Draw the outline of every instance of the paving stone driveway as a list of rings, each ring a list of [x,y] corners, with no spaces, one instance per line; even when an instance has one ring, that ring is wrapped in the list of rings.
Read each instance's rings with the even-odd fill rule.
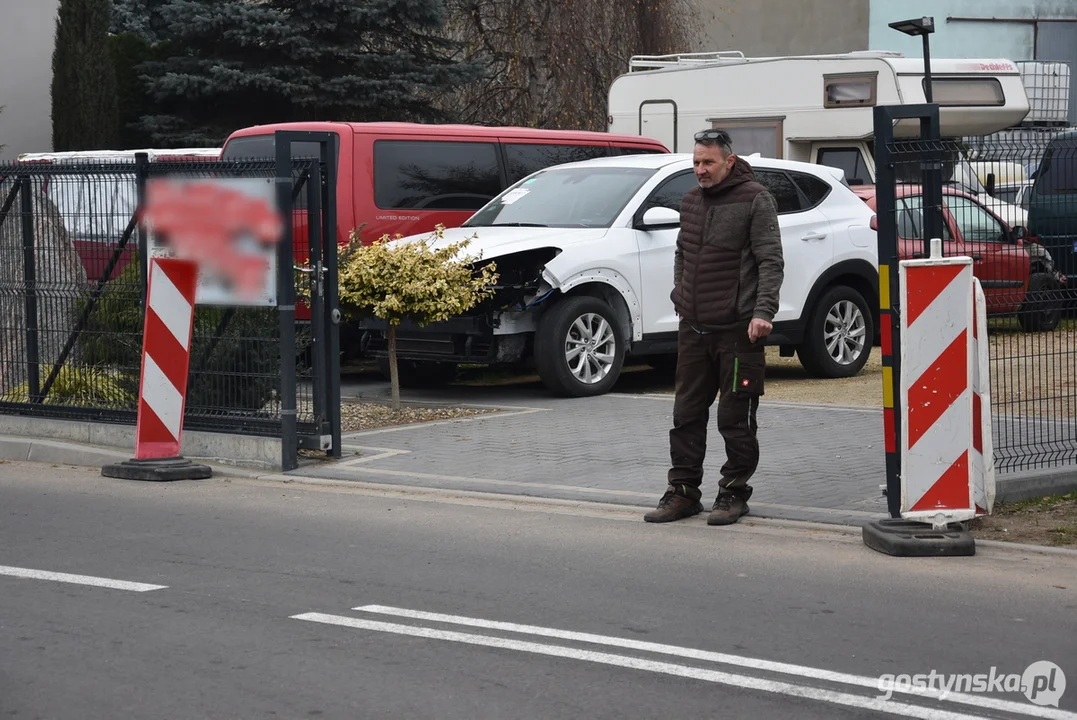
[[[438,392],[404,393],[404,399],[503,407],[494,415],[345,434],[344,446],[352,454],[335,463],[306,463],[298,472],[308,476],[407,484],[647,506],[653,506],[663,491],[669,459],[668,432],[671,425],[672,397],[668,395],[635,395],[616,393],[585,399],[554,399],[541,389],[528,386],[505,388],[451,388]],[[873,409],[763,402],[759,412],[761,460],[751,504],[754,515],[808,520],[857,523],[887,514],[879,486],[885,483],[881,412]],[[704,492],[707,505],[717,491],[718,470],[726,457],[712,410]],[[389,394],[386,382],[348,383],[342,390],[343,397],[384,399]]]

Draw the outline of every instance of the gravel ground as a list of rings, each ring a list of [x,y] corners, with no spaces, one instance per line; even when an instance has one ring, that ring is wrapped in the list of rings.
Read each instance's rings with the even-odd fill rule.
[[[402,405],[399,411],[394,412],[388,404],[368,402],[344,402],[342,406],[342,432],[352,432],[381,427],[408,424],[463,417],[496,412],[494,409],[441,406],[434,407]]]
[[[978,518],[970,523],[971,531],[976,538],[1042,545],[1077,547],[1077,492],[1072,494],[1029,501],[1008,506],[996,504],[990,517]]]
[[[1010,414],[1026,416],[1051,416],[1057,418],[1077,418],[1077,332],[1070,323],[1068,327],[1048,333],[1028,333],[1000,331],[990,337],[992,389],[992,402],[995,407]]]

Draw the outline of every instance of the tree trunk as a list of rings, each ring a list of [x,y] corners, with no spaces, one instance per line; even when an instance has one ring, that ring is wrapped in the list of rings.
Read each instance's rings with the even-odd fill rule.
[[[395,413],[400,410],[400,388],[396,349],[397,330],[395,325],[389,323],[387,336],[391,386],[392,409]]]

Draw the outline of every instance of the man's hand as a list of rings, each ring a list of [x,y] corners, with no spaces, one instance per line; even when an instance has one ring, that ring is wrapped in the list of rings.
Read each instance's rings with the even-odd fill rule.
[[[768,336],[771,332],[773,328],[772,324],[765,320],[759,318],[755,318],[751,320],[748,331],[750,341],[754,343],[761,338]]]

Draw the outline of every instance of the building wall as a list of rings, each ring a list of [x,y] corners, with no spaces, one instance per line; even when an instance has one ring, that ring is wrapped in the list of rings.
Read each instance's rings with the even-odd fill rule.
[[[932,57],[997,57],[1016,61],[1036,59],[1036,24],[1030,21],[1038,19],[1077,19],[1077,4],[1072,0],[904,0],[903,4],[889,0],[871,0],[869,49],[899,51],[914,57],[922,57],[922,40],[905,35],[888,27],[889,22],[924,16],[934,16],[936,32],[929,38]]]
[[[689,49],[700,51],[738,50],[749,56],[837,53],[868,49],[870,0],[694,0],[700,23],[699,46]]]
[[[50,86],[52,78],[51,59],[59,0],[3,0],[4,10],[0,30],[0,105],[4,106],[0,116],[0,144],[6,146],[0,152],[0,162],[13,159],[21,152],[52,151]]]
[[[984,58],[1005,58],[1013,61],[1040,60],[1066,63],[1070,66],[1069,123],[1077,123],[1077,3],[1073,0],[905,0],[904,6],[888,0],[871,0],[870,49],[900,51],[910,56],[922,57],[922,39],[907,36],[888,27],[889,22],[923,16],[934,16],[936,30],[930,37],[931,57]],[[1048,81],[1032,80],[1034,85]]]

